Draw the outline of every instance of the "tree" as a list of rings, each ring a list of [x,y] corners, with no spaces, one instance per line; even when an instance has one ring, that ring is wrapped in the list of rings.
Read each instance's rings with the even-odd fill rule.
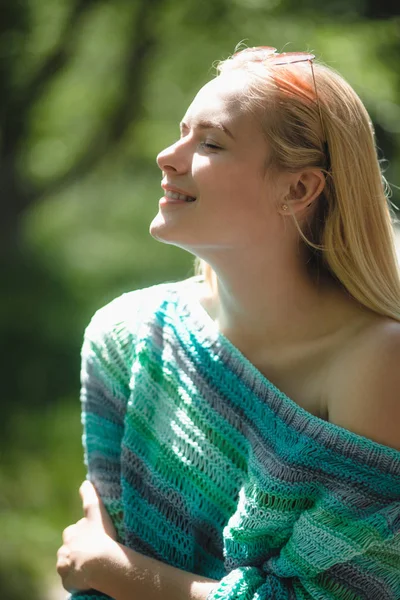
[[[71,167],[52,181],[39,186],[21,174],[20,153],[28,133],[33,110],[62,70],[66,68],[73,55],[75,33],[89,12],[101,6],[101,0],[78,0],[69,7],[69,12],[56,42],[40,64],[18,81],[15,75],[20,69],[24,51],[24,40],[29,36],[31,9],[26,0],[15,3],[2,3],[0,10],[1,43],[0,74],[0,186],[3,197],[3,209],[0,224],[0,246],[3,253],[15,247],[18,240],[18,232],[21,214],[33,202],[68,185],[72,181],[85,176],[111,148],[120,142],[128,125],[139,118],[145,81],[150,71],[149,64],[157,44],[157,35],[153,24],[164,0],[143,0],[133,3],[121,2],[120,7],[129,23],[130,33],[120,75],[122,92],[113,106],[107,121],[103,121]]]

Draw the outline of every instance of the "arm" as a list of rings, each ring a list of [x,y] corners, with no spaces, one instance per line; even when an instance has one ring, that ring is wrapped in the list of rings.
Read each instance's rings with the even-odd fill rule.
[[[86,330],[82,350],[81,391],[84,457],[88,472],[88,477],[96,486],[118,535],[118,539],[123,540],[123,507],[121,502],[120,467],[121,442],[124,429],[124,418],[129,394],[130,368],[134,346],[134,341],[121,320],[124,310],[124,295],[97,312]],[[73,595],[74,600],[85,598],[78,593]],[[97,598],[105,598],[99,594]]]
[[[138,598],[149,600],[243,600],[310,600],[359,598],[361,593],[366,600],[395,600],[400,597],[400,562],[399,501],[378,511],[369,511],[356,523],[338,512],[328,494],[317,502],[313,508],[303,514],[297,521],[290,539],[278,555],[258,566],[238,566],[219,582],[180,570],[140,554],[115,541],[107,528],[107,514],[93,487],[87,482],[83,498],[85,518],[64,532],[64,546],[60,549],[58,568],[66,589],[83,589],[91,587],[111,596],[116,600],[132,600]],[[242,542],[236,544],[237,552],[243,556],[247,535],[254,538],[254,531],[241,533]],[[235,533],[228,525],[225,534],[234,538]]]
[[[142,598],[150,600],[206,600],[209,594],[218,582],[176,568],[138,553],[114,541],[104,560],[93,565],[91,576],[92,587],[112,596],[116,600],[130,600]]]
[[[57,569],[65,588],[70,591],[81,590],[85,598],[85,589],[95,589],[117,600],[131,600],[135,598],[145,598],[149,600],[206,600],[207,596],[217,582],[176,568],[140,554],[117,542],[115,532],[108,514],[94,487],[87,480],[80,488],[84,512],[84,518],[64,531],[63,537],[64,543],[58,552]]]
[[[93,482],[109,513],[121,540],[123,535],[122,527],[123,509],[121,502],[120,468],[121,444],[124,429],[124,419],[130,392],[129,384],[131,375],[130,371],[133,358],[134,343],[132,336],[120,320],[120,313],[123,313],[123,296],[97,312],[86,331],[82,350],[81,391],[84,456],[88,471],[88,478]]]

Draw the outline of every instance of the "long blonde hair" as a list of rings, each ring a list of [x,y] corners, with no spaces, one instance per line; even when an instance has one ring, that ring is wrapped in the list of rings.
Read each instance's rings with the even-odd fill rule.
[[[337,73],[324,65],[313,63],[315,87],[310,62],[276,65],[252,60],[251,53],[242,52],[218,64],[218,73],[223,74],[240,69],[248,74],[246,89],[243,94],[243,108],[261,113],[261,126],[271,152],[271,159],[266,167],[294,172],[313,167],[321,168],[326,175],[325,189],[318,200],[317,209],[306,233],[298,227],[300,235],[309,248],[314,260],[342,284],[355,299],[370,310],[400,321],[400,282],[391,217],[385,182],[378,160],[372,123],[362,102],[350,85]],[[198,260],[197,270],[213,288],[215,273],[205,261]]]

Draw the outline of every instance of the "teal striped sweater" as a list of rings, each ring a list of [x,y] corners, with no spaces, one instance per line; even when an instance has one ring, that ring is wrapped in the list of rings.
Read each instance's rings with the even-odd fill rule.
[[[85,454],[89,478],[95,483],[114,522],[121,542],[137,551],[184,570],[219,580],[208,600],[329,600],[400,600],[400,453],[309,414],[271,384],[219,331],[192,291],[197,284],[194,279],[174,284],[165,284],[125,294],[97,312],[86,332],[83,348],[82,393]],[[96,591],[72,595],[75,600],[107,598]]]

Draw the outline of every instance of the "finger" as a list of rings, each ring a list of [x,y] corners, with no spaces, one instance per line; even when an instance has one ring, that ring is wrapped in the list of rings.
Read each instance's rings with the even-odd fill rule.
[[[64,529],[62,536],[63,542],[64,543],[68,543],[74,535],[75,525],[71,525]]]
[[[70,560],[69,553],[66,548],[63,546],[58,550],[57,555],[56,568],[57,572],[60,577],[64,577],[68,572],[70,568]]]
[[[81,484],[79,491],[82,501],[83,505],[83,509],[85,517],[91,520],[101,520],[100,500],[96,490],[92,483],[87,480]]]
[[[86,480],[81,486],[79,491],[83,502],[83,506],[85,517],[89,520],[101,523],[104,530],[112,539],[117,540],[117,535],[113,523],[96,489],[90,481]]]
[[[82,499],[82,501],[94,501],[98,499],[98,495],[96,489],[92,483],[88,480],[84,480],[79,489],[79,492]]]
[[[57,565],[65,564],[69,563],[70,559],[70,554],[68,550],[65,546],[62,546],[58,549],[57,554]]]
[[[69,550],[64,545],[58,550],[57,555],[56,570],[61,579],[61,583],[65,590],[71,593],[78,591],[72,584],[73,575],[74,571]]]

